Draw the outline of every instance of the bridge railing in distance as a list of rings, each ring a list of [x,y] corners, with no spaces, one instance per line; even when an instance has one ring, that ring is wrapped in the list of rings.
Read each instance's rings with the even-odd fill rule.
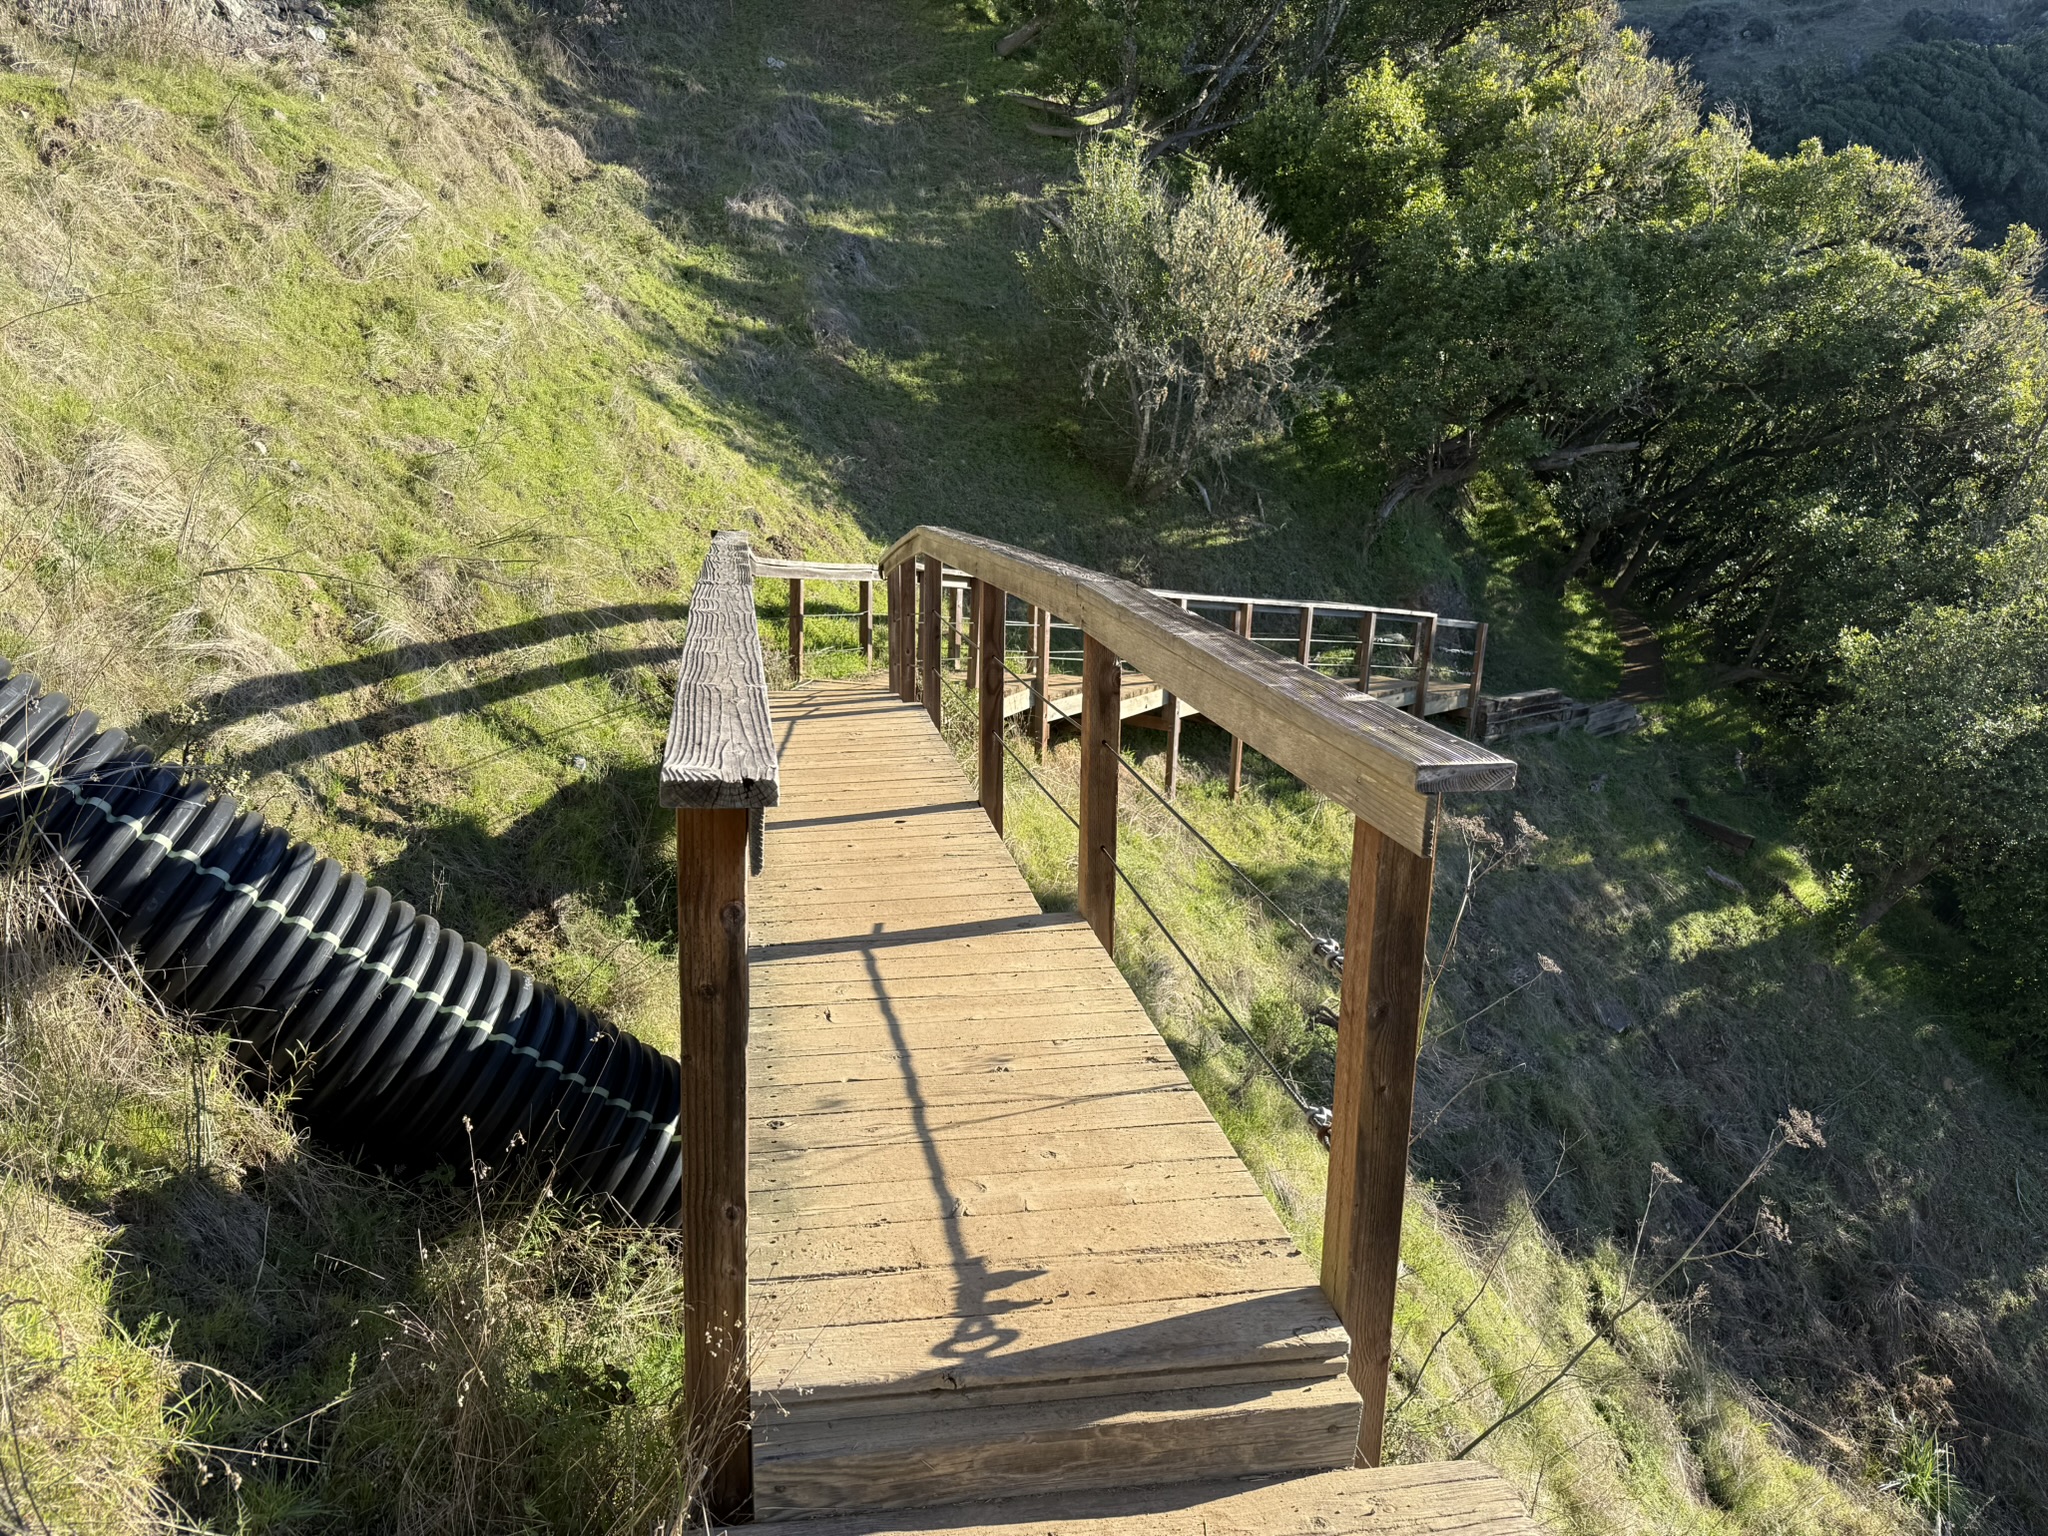
[[[906,703],[921,697],[938,718],[940,605],[945,566],[973,577],[981,804],[1002,829],[1004,648],[997,625],[1011,595],[1082,630],[1083,639],[1078,891],[1080,912],[1107,949],[1114,950],[1118,771],[1121,752],[1121,663],[1125,663],[1355,815],[1341,994],[1321,1284],[1352,1339],[1350,1372],[1364,1402],[1357,1461],[1376,1466],[1381,1456],[1416,1061],[1420,1042],[1439,800],[1442,793],[1506,790],[1516,782],[1515,763],[1371,695],[1313,671],[1129,582],[984,538],[921,526],[894,543],[879,562],[890,586],[892,683]]]
[[[863,564],[802,561],[755,557],[752,568],[755,580],[781,579],[788,582],[788,651],[791,679],[802,679],[805,650],[805,584],[807,580],[851,584],[858,586],[858,641],[865,663],[871,667],[874,661],[874,588],[881,575],[875,566]]]
[[[755,569],[745,534],[715,533],[691,598],[678,673],[676,702],[659,774],[659,801],[676,810],[680,1016],[682,1188],[686,1442],[689,1458],[702,1470],[701,1505],[712,1520],[746,1518],[752,1507],[752,1469],[746,1317],[747,1251],[746,1051],[748,1034],[747,885],[753,829],[762,809],[779,801],[779,776],[753,592]]]

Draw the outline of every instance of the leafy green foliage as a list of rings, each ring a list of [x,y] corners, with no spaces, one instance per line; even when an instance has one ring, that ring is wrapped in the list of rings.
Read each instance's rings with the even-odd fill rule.
[[[1861,920],[1867,925],[1883,917],[1905,892],[1937,872],[1955,894],[1959,914],[1978,951],[1971,966],[1981,985],[1997,994],[2006,1044],[2048,1063],[2048,1011],[2039,1000],[2048,976],[2048,885],[2039,872],[2048,858],[2048,519],[2037,518],[1984,558],[1978,588],[1962,602],[1922,606],[1888,634],[1851,628],[1842,638],[1844,700],[1819,716],[1813,748],[1823,779],[1809,801],[1809,819],[1822,850],[1853,865],[1869,890]]]
[[[1773,150],[1790,150],[1807,137],[1818,138],[1832,148],[1862,143],[1901,161],[1920,160],[1954,193],[1983,237],[1994,242],[2015,222],[2048,229],[2048,35],[1992,46],[1936,32],[1923,24],[1926,40],[1875,51],[1854,70],[1820,69],[1781,74],[1751,93],[1757,140]]]
[[[1282,430],[1286,412],[1312,401],[1317,387],[1303,366],[1324,297],[1282,236],[1270,229],[1259,207],[1214,171],[1202,170],[1185,197],[1175,199],[1158,174],[1146,168],[1140,136],[1126,131],[1094,141],[1080,153],[1080,181],[1028,266],[1052,310],[1075,323],[1085,349],[1084,392],[1112,399],[1131,440],[1130,490],[1148,497],[1165,492],[1203,461],[1217,462]]]

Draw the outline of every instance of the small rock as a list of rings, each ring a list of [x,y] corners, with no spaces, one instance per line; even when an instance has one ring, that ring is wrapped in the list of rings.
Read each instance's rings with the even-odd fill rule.
[[[272,121],[282,123],[287,120],[286,114],[280,109],[276,108],[272,108],[269,112],[269,116]]]
[[[577,772],[588,771],[588,759],[580,755],[572,757],[571,766]]]
[[[787,67],[786,61],[771,55],[764,58],[764,65],[769,69],[779,71]]]
[[[1594,1002],[1594,1013],[1601,1024],[1617,1035],[1626,1034],[1636,1023],[1629,1011],[1617,1002],[1610,1000],[1603,1000]]]
[[[307,25],[304,29],[307,36],[316,42],[325,43],[327,36],[327,32],[323,27],[316,25]],[[320,99],[317,93],[315,99]]]

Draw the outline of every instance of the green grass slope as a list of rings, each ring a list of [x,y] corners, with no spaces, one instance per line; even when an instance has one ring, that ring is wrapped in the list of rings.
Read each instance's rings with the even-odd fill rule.
[[[1562,609],[1454,530],[1402,524],[1359,558],[1342,476],[1276,452],[1196,496],[1132,507],[1020,282],[1015,260],[1069,151],[1025,133],[987,25],[925,0],[571,11],[376,0],[319,47],[265,59],[198,54],[139,18],[117,43],[0,25],[0,648],[413,901],[659,1044],[674,1044],[672,866],[651,777],[686,588],[713,528],[741,527],[780,553],[855,557],[922,520],[968,527],[1163,583],[1434,603],[1494,617],[1499,682],[1598,690],[1617,658],[1596,605],[1579,593]],[[1486,1445],[1556,1531],[1894,1531],[1919,1518],[1879,1484],[1926,1446],[1980,1432],[1900,1393],[1916,1360],[2014,1440],[1983,1440],[2017,1509],[2040,1406],[2039,1231],[1998,1210],[2008,1157],[2022,1199],[2040,1186],[2042,1126],[1977,1079],[1934,1022],[1829,958],[1828,937],[1771,896],[1776,872],[1820,900],[1792,854],[1742,870],[1744,900],[1711,883],[1662,798],[1674,785],[1732,816],[1757,812],[1726,779],[1730,728],[1702,710],[1639,742],[1534,746],[1516,802],[1550,841],[1480,885],[1442,983],[1424,1090],[1402,1312],[1401,1453],[1446,1454],[1596,1332],[1573,1378]],[[666,1237],[609,1231],[529,1190],[390,1184],[324,1156],[229,1080],[219,1042],[191,1039],[65,930],[51,891],[15,877],[0,910],[0,1521],[32,1530],[647,1531],[675,1509],[676,1265]],[[1129,860],[1271,1047],[1310,1083],[1328,1055],[1308,1016],[1324,981],[1153,813],[1134,804]],[[1281,1209],[1314,1247],[1321,1157],[1140,921],[1121,958]],[[1676,1172],[1644,1239],[1659,1254],[1740,1174],[1790,1102],[1829,1121],[1826,1154],[1786,1154],[1767,1187],[1792,1236],[1683,1274],[1660,1306],[1620,1313],[1629,1244],[1653,1161]],[[1274,774],[1229,808],[1213,782],[1222,744],[1195,733],[1190,802],[1208,830],[1326,933],[1341,910],[1342,819]],[[1072,838],[1021,779],[1014,843],[1050,903],[1068,899]],[[1468,1024],[1544,953],[1561,966]],[[851,626],[824,623],[811,642],[844,668]],[[1633,1022],[1621,1036],[1587,1022],[1616,1001]]]

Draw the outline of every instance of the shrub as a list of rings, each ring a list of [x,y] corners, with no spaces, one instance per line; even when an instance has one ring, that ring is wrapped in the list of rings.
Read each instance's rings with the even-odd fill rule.
[[[1079,155],[1079,182],[1028,264],[1051,311],[1074,324],[1084,340],[1083,392],[1102,402],[1130,433],[1130,491],[1149,498],[1172,488],[1202,462],[1216,463],[1283,430],[1288,414],[1313,401],[1320,387],[1305,366],[1326,297],[1257,203],[1213,170],[1199,170],[1185,196],[1177,196],[1146,162],[1144,141],[1125,130],[1092,141]]]

